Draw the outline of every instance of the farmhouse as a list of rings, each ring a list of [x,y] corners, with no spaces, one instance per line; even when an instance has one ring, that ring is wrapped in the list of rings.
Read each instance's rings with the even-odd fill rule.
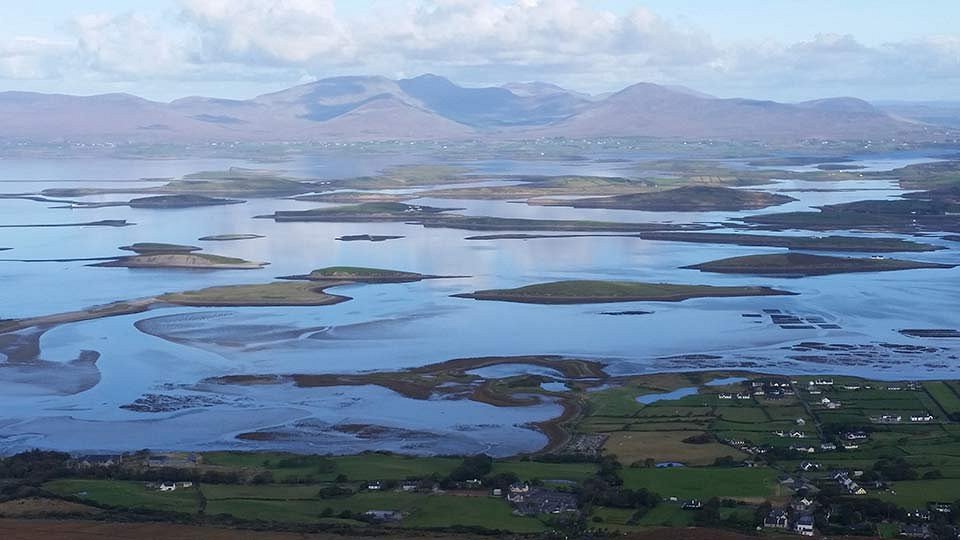
[[[773,509],[764,519],[763,524],[764,528],[789,529],[789,517],[787,511],[783,509]]]

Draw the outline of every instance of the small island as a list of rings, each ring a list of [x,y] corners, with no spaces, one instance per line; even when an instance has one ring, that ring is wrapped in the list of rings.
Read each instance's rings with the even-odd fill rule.
[[[168,209],[215,206],[238,204],[246,202],[242,200],[212,197],[202,195],[186,194],[178,194],[174,195],[163,195],[146,197],[133,199],[129,201],[130,208],[145,208]]]
[[[495,289],[452,295],[459,298],[538,304],[580,304],[648,301],[675,302],[696,298],[794,295],[791,292],[756,286],[716,286],[619,281],[571,280],[537,284],[511,289]]]
[[[271,215],[257,216],[259,218],[273,219],[277,222],[396,222],[410,221],[426,217],[432,217],[444,212],[457,209],[451,208],[440,208],[391,202],[379,203],[370,202],[357,204],[298,211],[278,211]]]
[[[310,194],[294,197],[294,199],[300,201],[349,204],[368,203],[401,202],[413,198],[413,195],[408,195],[390,194],[375,192],[349,191],[333,192]]]
[[[324,306],[349,301],[350,297],[329,294],[324,291],[328,287],[347,284],[343,281],[332,280],[325,282],[308,282],[284,281],[262,284],[219,286],[193,291],[169,293],[157,297],[159,302],[198,307],[292,306]]]
[[[741,274],[774,275],[785,277],[798,277],[837,274],[842,273],[873,272],[919,269],[952,269],[955,265],[922,262],[878,257],[870,258],[837,257],[796,253],[783,253],[743,256],[723,259],[695,265],[682,267],[686,269],[695,269],[706,272]]]
[[[188,253],[202,250],[203,249],[195,246],[173,244],[145,242],[120,247],[119,250],[131,251],[140,255],[164,254],[175,253]]]
[[[760,209],[783,204],[797,200],[786,195],[764,192],[713,186],[691,185],[667,190],[568,200],[530,200],[528,204],[585,208],[638,210],[662,212],[738,211]]]
[[[682,242],[727,244],[745,246],[782,247],[795,250],[866,252],[878,253],[885,252],[924,252],[945,249],[940,246],[892,238],[833,236],[782,236],[729,233],[693,233],[651,232],[637,235],[642,239],[651,240]]]
[[[214,270],[261,269],[269,263],[253,262],[242,259],[209,254],[195,253],[153,253],[119,258],[115,260],[94,264],[90,266],[104,267],[146,268],[165,269],[195,269]]]
[[[383,241],[406,238],[403,236],[381,235],[360,234],[362,235],[346,235],[336,238],[337,241],[342,241],[346,242],[357,241],[384,242]]]
[[[235,241],[253,239],[264,238],[265,236],[257,234],[225,234],[221,235],[217,235],[205,236],[198,239],[198,241]]]
[[[294,280],[319,281],[345,281],[361,283],[398,283],[413,282],[440,277],[410,272],[360,267],[334,266],[315,270],[308,274],[304,275],[284,276],[279,279]]]
[[[113,220],[102,220],[89,222],[69,223],[47,224],[1,224],[0,228],[45,228],[68,227],[90,227],[94,226],[111,227],[125,227],[135,225],[126,220],[118,219]]]

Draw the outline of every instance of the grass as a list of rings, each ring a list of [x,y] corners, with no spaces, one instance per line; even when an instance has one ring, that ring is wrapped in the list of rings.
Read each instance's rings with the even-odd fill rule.
[[[587,394],[588,401],[590,406],[590,416],[630,417],[637,413],[643,407],[635,399],[645,392],[641,389],[634,386],[625,386],[607,389]]]
[[[596,474],[597,466],[589,463],[549,463],[530,461],[522,461],[520,462],[498,462],[494,464],[492,474],[507,473],[514,473],[523,480],[552,480],[557,479],[562,480],[581,481]]]
[[[351,481],[384,480],[400,480],[430,476],[436,474],[443,476],[448,474],[462,461],[455,458],[425,457],[412,457],[387,454],[369,453],[350,456],[329,457],[317,456],[297,456],[281,453],[253,453],[216,452],[203,455],[206,464],[242,468],[270,470],[276,482],[289,482],[310,479],[317,481],[330,481],[342,473]],[[280,461],[295,457],[304,464],[294,467],[279,467]],[[334,466],[333,471],[318,472],[321,464],[331,462]]]
[[[728,456],[741,459],[747,458],[744,454],[731,447],[717,443],[697,444],[684,443],[683,439],[704,433],[694,429],[687,431],[635,431],[610,433],[607,442],[604,447],[607,453],[616,455],[621,462],[627,464],[651,458],[658,462],[679,462],[689,465],[710,465],[718,458]]]
[[[789,294],[764,287],[735,287],[617,281],[581,280],[571,280],[537,284],[511,289],[484,290],[460,296],[484,300],[495,300],[528,303],[595,303],[625,301],[680,301],[692,298],[712,297],[764,296],[768,295]]]
[[[951,268],[953,265],[947,265],[895,259],[879,259],[825,256],[797,253],[750,255],[723,259],[686,267],[708,272],[760,274],[781,274],[791,276],[825,275],[843,273],[888,271],[929,268]]]
[[[306,500],[214,499],[208,500],[206,512],[210,514],[229,514],[243,519],[294,522],[319,522],[324,508],[331,508],[335,514],[345,510],[355,513],[361,513],[371,510],[394,510],[408,514],[398,526],[413,528],[437,528],[459,526],[473,526],[522,533],[532,533],[544,530],[544,525],[534,518],[513,516],[507,502],[501,498],[414,494],[387,492],[367,492],[343,498]]]
[[[683,510],[679,505],[673,504],[661,504],[651,510],[640,519],[637,523],[638,526],[649,527],[659,526],[674,527],[687,527],[692,526],[695,512],[687,510]]]
[[[904,508],[924,508],[928,502],[954,502],[958,497],[960,483],[955,479],[940,479],[935,480],[900,481],[894,482],[890,491],[875,493],[876,497],[886,501],[893,502]]]
[[[713,497],[743,499],[763,499],[773,496],[775,491],[777,471],[769,468],[703,468],[685,467],[660,469],[654,468],[626,468],[621,471],[625,487],[634,489],[645,488],[666,498],[673,496],[683,499],[708,499]]]
[[[349,299],[345,297],[328,294],[323,291],[323,285],[312,282],[283,281],[264,284],[238,285],[212,287],[195,291],[168,293],[160,296],[158,300],[175,304],[205,306],[317,306],[334,304]]]
[[[108,480],[68,480],[57,480],[44,484],[44,488],[63,496],[75,496],[102,505],[130,508],[147,509],[183,513],[197,513],[199,505],[198,492],[196,488],[181,489],[171,492],[161,492],[147,488],[144,482]]]
[[[924,388],[943,410],[948,414],[960,413],[960,397],[952,387],[946,383],[937,381],[939,382],[928,382],[923,384]]]

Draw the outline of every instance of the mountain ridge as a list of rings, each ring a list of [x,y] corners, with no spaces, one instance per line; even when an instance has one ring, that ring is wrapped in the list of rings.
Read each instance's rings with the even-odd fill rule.
[[[86,96],[0,91],[0,139],[36,142],[106,141],[152,143],[184,143],[208,141],[296,141],[482,138],[591,137],[638,137],[698,139],[721,138],[735,140],[868,139],[894,138],[931,140],[942,135],[945,128],[894,116],[856,97],[833,97],[793,103],[737,98],[720,98],[683,87],[640,82],[601,98],[577,93],[547,82],[511,83],[500,86],[464,87],[438,75],[428,74],[395,80],[380,76],[347,76],[327,78],[244,100],[191,96],[167,102],[152,101],[131,94],[115,93]]]

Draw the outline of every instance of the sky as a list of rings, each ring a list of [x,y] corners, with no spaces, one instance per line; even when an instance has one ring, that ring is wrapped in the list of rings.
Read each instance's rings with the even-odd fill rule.
[[[497,85],[514,81],[549,81],[577,91],[599,94],[640,82],[681,85],[719,96],[797,101],[832,96],[854,96],[872,100],[957,100],[960,76],[960,3],[955,0],[465,0],[34,0],[4,9],[0,21],[0,89],[79,94],[125,92],[164,101],[190,95],[245,98],[326,77],[342,75],[381,75],[396,79],[431,72],[470,86]]]

